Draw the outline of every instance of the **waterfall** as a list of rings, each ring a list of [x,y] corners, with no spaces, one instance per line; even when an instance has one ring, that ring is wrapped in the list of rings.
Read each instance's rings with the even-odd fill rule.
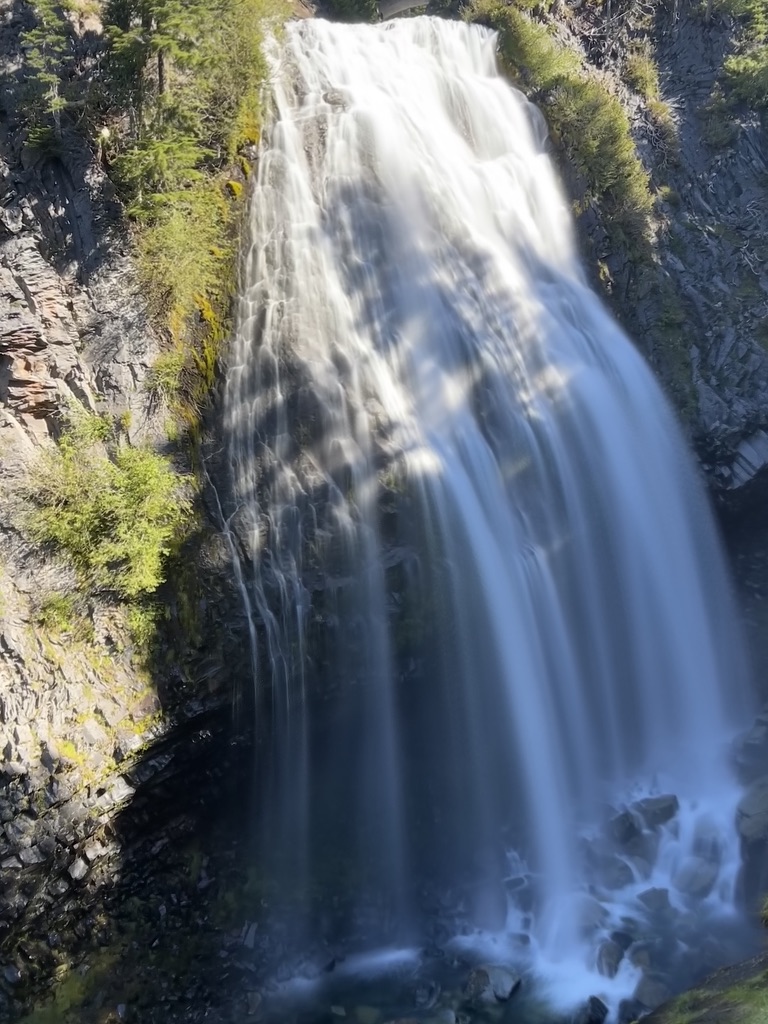
[[[547,152],[544,119],[496,70],[494,33],[454,22],[417,17],[378,26],[345,26],[317,20],[289,24],[273,51],[273,104],[251,205],[252,227],[224,403],[232,482],[227,521],[253,631],[259,735],[259,856],[285,923],[305,939],[373,947],[412,941],[477,942],[502,936],[568,999],[635,984],[629,964],[613,979],[596,975],[599,942],[613,925],[643,912],[638,893],[663,884],[681,914],[694,905],[680,878],[703,861],[702,835],[711,835],[717,866],[696,905],[727,916],[739,857],[731,829],[735,794],[725,763],[724,746],[747,697],[740,641],[722,558],[704,494],[670,408],[644,361],[588,286],[576,252],[570,215]],[[605,847],[611,821],[633,798],[674,792],[682,806],[672,826],[638,825],[650,847]],[[630,873],[618,886],[607,884],[594,863],[624,864]]]

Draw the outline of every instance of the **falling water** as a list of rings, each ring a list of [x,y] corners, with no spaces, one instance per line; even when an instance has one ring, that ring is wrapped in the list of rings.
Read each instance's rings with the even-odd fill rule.
[[[702,834],[712,834],[717,867],[699,895],[713,913],[729,912],[738,857],[731,829],[734,795],[721,750],[744,699],[744,673],[724,569],[704,496],[670,409],[644,362],[587,285],[575,251],[570,215],[548,156],[543,118],[495,72],[495,35],[477,27],[419,17],[371,28],[314,21],[290,24],[274,54],[274,108],[252,201],[252,232],[225,402],[232,476],[229,532],[241,555],[241,587],[252,619],[262,754],[259,764],[261,857],[298,935],[370,946],[449,938],[449,918],[468,942],[524,938],[528,956],[568,1001],[594,991],[595,949],[607,927],[643,910],[635,897],[653,884],[669,886],[673,905],[690,911],[690,891],[674,881],[702,860]],[[586,868],[584,852],[633,793],[675,792],[683,806],[673,825],[644,831],[654,842],[644,855],[616,846],[591,857],[629,865],[631,880],[612,886]],[[629,967],[602,990],[635,984]]]

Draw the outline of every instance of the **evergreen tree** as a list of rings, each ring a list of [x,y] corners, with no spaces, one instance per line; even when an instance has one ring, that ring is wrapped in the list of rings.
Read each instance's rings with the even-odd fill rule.
[[[64,76],[72,54],[69,24],[52,0],[35,0],[33,6],[36,22],[35,27],[22,34],[21,40],[26,49],[26,117],[37,127],[49,127],[52,122],[56,137],[61,136],[61,114],[67,104],[63,86]]]

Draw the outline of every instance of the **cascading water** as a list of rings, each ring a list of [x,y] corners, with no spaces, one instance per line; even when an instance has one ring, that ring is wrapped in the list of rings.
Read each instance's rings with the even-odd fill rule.
[[[260,160],[237,338],[227,381],[225,406],[232,474],[230,537],[241,553],[243,595],[253,622],[262,743],[260,805],[261,859],[297,936],[366,945],[446,939],[463,921],[464,944],[508,937],[507,955],[532,962],[564,1004],[599,990],[610,1002],[634,986],[639,972],[625,957],[615,978],[598,962],[604,935],[651,912],[637,895],[663,885],[679,913],[730,914],[738,856],[731,828],[735,794],[721,750],[745,697],[745,678],[726,578],[706,503],[669,408],[646,365],[587,286],[576,258],[569,215],[547,155],[542,117],[495,70],[495,35],[463,24],[419,18],[373,27],[311,21],[289,25],[274,53],[274,112]],[[670,822],[604,808],[626,798],[632,788],[677,794],[682,808]]]

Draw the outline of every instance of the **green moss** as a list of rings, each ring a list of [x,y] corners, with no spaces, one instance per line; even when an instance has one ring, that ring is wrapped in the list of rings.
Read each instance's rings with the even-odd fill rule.
[[[234,199],[241,199],[244,191],[244,187],[242,183],[236,180],[231,179],[226,182],[227,189]]]

